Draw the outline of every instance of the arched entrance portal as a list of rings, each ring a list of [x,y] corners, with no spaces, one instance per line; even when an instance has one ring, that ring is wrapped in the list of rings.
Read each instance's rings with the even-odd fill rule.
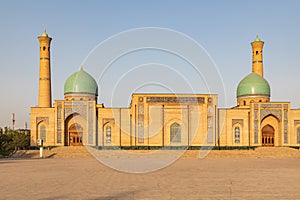
[[[68,130],[69,138],[69,145],[72,146],[79,146],[83,145],[82,141],[83,129],[79,124],[75,123],[76,124],[72,124]]]
[[[262,146],[274,146],[274,132],[275,132],[273,127],[269,125],[267,125],[263,127],[262,130]]]

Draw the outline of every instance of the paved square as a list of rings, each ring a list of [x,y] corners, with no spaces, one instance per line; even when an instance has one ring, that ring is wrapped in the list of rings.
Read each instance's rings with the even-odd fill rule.
[[[109,168],[92,158],[63,158],[59,159],[0,159],[0,172],[1,176],[0,183],[0,199],[101,199],[99,200],[110,199],[300,199],[300,158],[207,158],[203,159],[187,158],[182,158],[177,161],[168,167],[154,172],[143,174],[133,174],[121,172]]]

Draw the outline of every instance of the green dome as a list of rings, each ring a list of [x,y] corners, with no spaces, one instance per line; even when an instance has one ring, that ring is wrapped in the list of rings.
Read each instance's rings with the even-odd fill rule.
[[[261,95],[270,97],[270,87],[267,81],[261,76],[255,73],[252,73],[248,75],[243,79],[241,80],[237,88],[237,97],[248,95]]]
[[[97,83],[91,75],[86,72],[81,68],[78,72],[76,72],[69,77],[66,81],[64,87],[64,94],[77,93],[85,93],[94,95],[98,96],[98,87]]]

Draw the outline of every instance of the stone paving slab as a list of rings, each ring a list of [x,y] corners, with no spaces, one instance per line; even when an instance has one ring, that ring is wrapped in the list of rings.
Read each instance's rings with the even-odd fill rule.
[[[97,150],[93,148],[88,148],[82,146],[78,147],[60,147],[54,148],[50,150],[44,150],[44,157],[53,158],[90,158],[94,157],[88,152],[90,152],[98,157],[105,158],[133,158],[137,157],[158,158],[163,158],[167,157],[176,158],[180,157],[185,158],[201,158],[205,157],[212,158],[300,158],[300,150],[286,147],[260,147],[253,150],[214,150],[210,151],[202,150],[187,150],[189,151],[181,150]],[[31,150],[21,154],[21,158],[39,158],[39,150]]]

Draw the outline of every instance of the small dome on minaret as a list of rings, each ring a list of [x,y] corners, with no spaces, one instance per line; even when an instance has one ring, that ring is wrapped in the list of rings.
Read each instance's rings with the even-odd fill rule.
[[[256,37],[254,41],[255,42],[260,42],[261,41],[259,37],[258,36],[257,34]]]
[[[44,30],[42,34],[43,37],[48,37],[48,35],[46,31],[46,28],[44,28]]]

